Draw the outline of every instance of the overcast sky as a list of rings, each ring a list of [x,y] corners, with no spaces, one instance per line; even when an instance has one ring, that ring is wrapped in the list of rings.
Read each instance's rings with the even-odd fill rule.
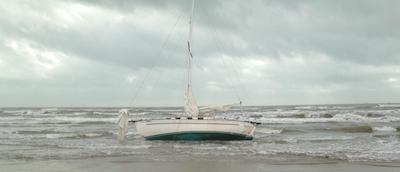
[[[201,0],[196,3],[192,47],[194,56],[193,87],[195,96],[199,105],[210,105],[237,102],[239,98],[247,105],[316,104],[347,103],[400,102],[400,0],[363,0],[301,1],[283,0],[269,1],[253,0],[249,1],[237,0]],[[101,0],[97,1],[85,0],[67,0],[63,1],[47,0],[0,0],[0,106],[179,106],[183,105],[183,98],[185,87],[186,42],[188,33],[188,18],[191,8],[191,1],[181,0]],[[133,100],[139,87],[139,93],[135,101]]]

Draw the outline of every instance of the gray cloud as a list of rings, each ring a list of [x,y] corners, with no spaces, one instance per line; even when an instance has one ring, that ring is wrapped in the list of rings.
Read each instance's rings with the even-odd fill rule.
[[[193,49],[195,56],[195,94],[201,104],[224,103],[237,100],[237,93],[248,105],[265,104],[295,104],[389,102],[398,102],[400,95],[400,41],[398,1],[260,1],[207,1],[197,1],[195,20]],[[109,0],[93,1],[32,1],[0,1],[0,106],[102,106],[127,105],[132,102],[136,89],[141,85],[144,77],[148,76],[135,105],[168,106],[181,104],[185,80],[185,43],[187,35],[187,15],[190,10],[190,1],[180,0],[158,1],[154,0],[114,1]],[[169,39],[165,47],[161,48],[169,34]],[[176,22],[173,32],[169,33]]]

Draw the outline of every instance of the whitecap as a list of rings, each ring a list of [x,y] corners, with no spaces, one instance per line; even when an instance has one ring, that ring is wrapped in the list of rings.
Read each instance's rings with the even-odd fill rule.
[[[90,138],[102,136],[102,134],[98,133],[55,133],[53,134],[45,134],[46,138],[50,139],[67,138]]]
[[[398,129],[388,126],[381,126],[377,127],[374,127],[371,129],[375,132],[396,132],[397,130]]]
[[[336,114],[335,116],[332,117],[337,120],[350,121],[357,121],[366,120],[367,118],[363,116],[351,113],[344,113],[340,114]]]
[[[95,122],[102,122],[115,123],[117,120],[117,118],[94,118],[76,117],[57,117],[53,118],[41,118],[44,120],[50,122],[56,122],[54,123],[61,122],[65,122],[78,123]]]
[[[322,106],[317,105],[313,106],[299,106],[295,107],[295,109],[306,110],[314,110],[319,109],[317,110],[329,109],[329,107],[327,106]]]
[[[77,116],[83,116],[89,114],[86,112],[73,112],[72,115]]]
[[[115,116],[119,114],[116,112],[93,112],[94,115],[106,115]]]
[[[60,134],[46,134],[46,138],[50,139],[54,139],[62,137],[62,135]]]
[[[265,134],[278,134],[282,132],[282,129],[275,129],[263,128],[259,128],[255,131]]]
[[[332,118],[335,114],[335,112],[321,111],[323,112],[312,112],[304,114],[304,117],[307,118]]]
[[[280,117],[276,118],[270,117],[262,117],[257,120],[263,123],[277,124],[284,123],[313,123],[334,122],[351,122],[355,123],[376,122],[395,122],[400,121],[399,117],[390,116],[376,117],[367,117],[365,116],[352,113],[338,113],[340,114],[330,115],[334,117],[317,118],[317,117],[313,118],[312,116],[308,116],[304,118],[300,118],[288,117],[284,118]]]
[[[336,121],[329,118],[263,118],[265,117],[259,119],[261,120],[258,120],[262,123],[276,124],[291,123],[297,123],[297,124],[301,123],[305,123],[322,122],[336,122]]]
[[[31,110],[4,110],[3,113],[11,114],[22,115],[30,115],[34,112]]]
[[[41,109],[40,113],[45,114],[53,113],[57,113],[58,111],[58,109],[56,108],[44,108],[42,109]]]
[[[378,104],[377,107],[387,107],[396,108],[400,108],[400,104]]]

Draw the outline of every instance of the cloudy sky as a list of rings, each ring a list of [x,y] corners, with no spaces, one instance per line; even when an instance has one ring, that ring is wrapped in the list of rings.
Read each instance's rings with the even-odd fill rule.
[[[247,105],[315,104],[385,102],[400,102],[400,0],[369,1],[335,0],[330,1],[250,0],[201,0],[196,3],[192,49],[194,54],[194,93],[200,106],[236,102],[239,98]],[[81,0],[37,0],[0,0],[0,106],[178,106],[182,105],[185,86],[186,43],[191,2],[186,0]]]

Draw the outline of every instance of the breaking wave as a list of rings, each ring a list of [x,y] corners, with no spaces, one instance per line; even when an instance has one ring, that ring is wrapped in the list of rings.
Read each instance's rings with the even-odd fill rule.
[[[65,138],[76,139],[87,138],[91,138],[103,136],[103,134],[97,133],[55,133],[51,134],[47,134],[44,136],[48,139],[54,139]]]
[[[382,126],[378,127],[373,127],[372,130],[376,132],[396,132],[397,130],[396,128],[388,126]]]
[[[282,133],[283,129],[274,129],[264,128],[260,128],[255,131],[260,133],[267,134],[277,134]]]
[[[400,121],[399,117],[392,116],[370,117],[362,115],[351,113],[335,114],[335,115],[327,113],[328,114],[322,113],[323,114],[319,113],[320,114],[316,114],[302,115],[302,117],[299,117],[300,115],[293,116],[284,118],[280,117],[267,117],[263,116],[255,120],[262,122],[261,123],[273,124],[274,123],[313,123],[334,122],[349,122],[358,123],[379,122],[396,122]]]

